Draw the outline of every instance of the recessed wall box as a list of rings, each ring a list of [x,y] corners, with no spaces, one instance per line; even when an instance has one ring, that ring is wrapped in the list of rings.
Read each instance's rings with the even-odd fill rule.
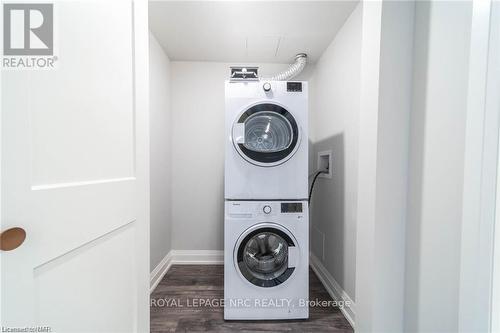
[[[333,151],[330,150],[326,151],[318,152],[317,167],[317,171],[324,170],[328,170],[328,173],[323,173],[318,176],[321,178],[326,178],[331,179],[332,177],[333,172],[332,161],[332,152]]]

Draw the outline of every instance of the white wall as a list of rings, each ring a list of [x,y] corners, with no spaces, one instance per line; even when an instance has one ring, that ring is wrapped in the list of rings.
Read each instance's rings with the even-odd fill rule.
[[[154,269],[171,249],[171,139],[172,131],[171,127],[170,96],[170,61],[153,35],[150,33],[149,47],[150,89],[150,193],[150,271]]]
[[[406,246],[406,285],[405,332],[425,331],[454,332],[458,330],[458,318],[460,262],[460,247],[464,154],[465,125],[469,44],[470,40],[471,2],[416,2],[414,58],[414,91],[411,123],[408,214]]]
[[[310,174],[317,170],[317,152],[332,150],[333,156],[333,179],[317,178],[311,205],[311,251],[323,264],[336,281],[352,299],[355,297],[356,230],[358,151],[358,142],[360,83],[362,7],[359,3],[315,66],[310,88],[311,107],[310,114]]]
[[[178,250],[223,250],[223,209],[224,197],[223,193],[224,157],[224,129],[225,113],[224,82],[229,76],[229,67],[236,64],[209,62],[171,62],[172,126],[172,195],[172,248]],[[286,64],[257,64],[260,68],[260,75],[273,74],[288,67]],[[306,78],[311,66],[301,76]]]
[[[414,16],[415,14],[414,3],[410,1],[388,1],[382,3],[380,34],[379,84],[376,159],[376,210],[374,227],[373,248],[369,242],[358,239],[358,250],[365,244],[364,251],[373,251],[373,270],[370,282],[373,286],[372,303],[372,319],[371,332],[404,332],[405,248],[406,216],[409,141],[410,118],[412,103],[412,93]],[[366,172],[372,166],[362,165],[359,172]],[[367,253],[360,251],[357,258],[364,257],[368,259]],[[361,228],[365,221],[360,219],[357,225]],[[367,273],[361,269],[356,270],[362,275]],[[362,192],[364,188],[360,186],[358,191]],[[367,130],[361,126],[360,132]],[[360,300],[360,313],[363,311]],[[375,123],[367,125],[373,127]],[[364,265],[360,259],[359,264]]]

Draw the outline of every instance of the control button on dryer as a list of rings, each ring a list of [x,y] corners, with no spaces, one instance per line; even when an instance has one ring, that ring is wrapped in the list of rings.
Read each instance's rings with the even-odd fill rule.
[[[270,214],[272,209],[271,208],[269,205],[265,205],[263,208],[263,212],[266,214]]]
[[[265,92],[269,92],[271,89],[271,84],[269,82],[265,82],[263,85],[263,89]]]

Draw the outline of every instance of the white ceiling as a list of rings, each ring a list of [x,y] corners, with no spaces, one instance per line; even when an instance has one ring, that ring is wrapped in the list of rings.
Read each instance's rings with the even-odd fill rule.
[[[287,63],[293,61],[295,54],[303,52],[307,53],[311,61],[315,62],[321,55],[357,4],[357,1],[149,1],[149,11],[150,29],[169,56],[171,60],[199,61],[242,62],[250,63],[258,62]]]

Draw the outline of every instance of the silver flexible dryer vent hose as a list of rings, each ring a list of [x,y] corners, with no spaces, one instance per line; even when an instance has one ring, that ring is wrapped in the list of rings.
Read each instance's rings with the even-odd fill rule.
[[[296,54],[295,61],[288,69],[269,78],[268,79],[268,80],[277,81],[286,81],[291,79],[298,75],[304,68],[306,66],[307,60],[307,55],[304,53]]]

